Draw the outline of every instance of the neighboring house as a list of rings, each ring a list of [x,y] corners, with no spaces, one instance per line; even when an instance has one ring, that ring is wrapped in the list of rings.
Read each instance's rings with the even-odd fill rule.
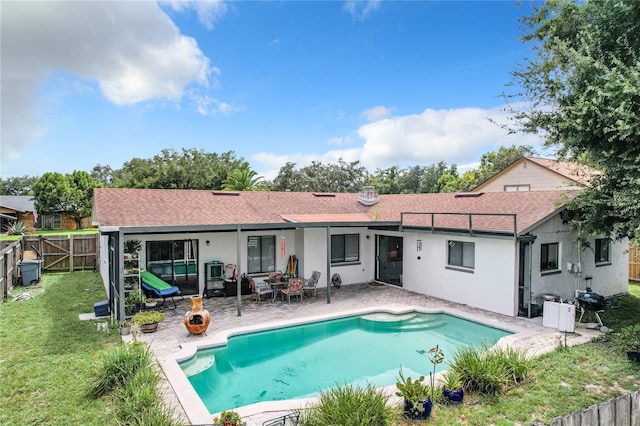
[[[36,212],[34,205],[35,201],[34,197],[29,195],[25,196],[14,196],[2,195],[0,198],[0,226],[1,232],[5,232],[6,227],[18,220],[22,222],[27,226],[38,230],[42,229],[53,230],[71,230],[76,229],[76,223],[71,213],[66,212],[62,212],[50,214],[44,214]],[[86,218],[82,220],[83,227],[90,227],[90,218]]]
[[[475,192],[503,192],[561,190],[569,190],[580,189],[588,186],[591,178],[597,171],[587,166],[577,164],[572,162],[532,157],[521,157],[482,183],[471,190]]]
[[[101,235],[101,271],[107,291],[120,319],[124,314],[124,301],[117,295],[124,294],[123,243],[130,238],[142,240],[141,269],[160,270],[167,281],[181,288],[183,295],[202,294],[205,288],[205,263],[215,260],[236,264],[238,276],[245,274],[261,279],[274,270],[285,271],[290,254],[298,258],[300,276],[309,277],[314,270],[322,272],[319,287],[330,287],[334,274],[339,274],[343,285],[373,281],[399,286],[408,290],[511,316],[528,315],[543,294],[552,293],[571,300],[577,290],[588,287],[605,296],[627,292],[627,242],[615,242],[603,237],[587,237],[591,249],[578,246],[576,236],[562,220],[564,191],[409,194],[378,195],[371,187],[358,193],[246,192],[98,188],[94,190],[93,220]]]
[[[7,228],[17,221],[22,221],[27,227],[33,227],[34,223],[34,202],[35,200],[33,196],[16,196],[2,195],[0,198],[0,232],[5,233]]]

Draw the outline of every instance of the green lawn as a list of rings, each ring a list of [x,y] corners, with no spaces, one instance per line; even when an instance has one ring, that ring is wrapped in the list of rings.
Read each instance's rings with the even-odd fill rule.
[[[96,234],[100,231],[96,228],[88,228],[90,229],[70,230],[41,230],[36,232],[36,234],[29,236],[60,236],[81,235],[89,235]],[[19,235],[1,235],[0,240],[6,240],[11,241],[20,239],[23,236]]]
[[[15,290],[14,295],[25,290],[36,294],[35,299],[23,302],[6,302],[0,309],[0,424],[77,425],[98,425],[113,424],[117,402],[106,397],[95,400],[85,396],[105,349],[120,342],[117,331],[97,332],[94,321],[78,321],[78,313],[92,312],[94,303],[105,298],[100,276],[94,272],[44,274],[43,284]],[[436,405],[427,424],[434,425],[501,425],[528,424],[534,420],[549,423],[554,417],[566,415],[640,387],[640,364],[628,362],[624,349],[611,334],[579,347],[557,350],[538,359],[530,380],[495,398],[469,394],[461,406]],[[640,309],[640,284],[630,284],[630,295],[619,298],[620,308],[602,313],[604,324],[614,329],[637,322]],[[396,425],[416,425],[399,417]]]
[[[107,399],[96,400],[85,397],[85,393],[92,379],[96,363],[102,351],[107,347],[118,344],[120,340],[117,331],[108,333],[98,332],[94,321],[78,321],[79,313],[92,312],[94,302],[105,299],[105,293],[98,272],[75,272],[58,274],[45,274],[41,283],[36,286],[16,289],[14,295],[26,290],[35,294],[36,298],[22,302],[9,301],[0,307],[0,411],[0,425],[18,424],[61,425],[102,425],[114,423],[110,414],[112,403]]]

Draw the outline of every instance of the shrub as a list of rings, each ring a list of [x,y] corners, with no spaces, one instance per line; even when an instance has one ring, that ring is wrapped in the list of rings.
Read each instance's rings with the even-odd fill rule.
[[[8,235],[25,235],[28,229],[28,228],[23,222],[17,221],[9,225],[7,225],[5,229]]]
[[[137,370],[147,368],[151,365],[152,359],[152,355],[147,345],[143,343],[136,342],[131,344],[122,344],[116,347],[110,349],[102,355],[99,368],[95,379],[91,385],[89,393],[92,397],[97,398],[104,395],[120,386],[124,386],[135,374]]]
[[[388,398],[382,390],[374,388],[370,383],[364,388],[347,384],[333,387],[320,393],[320,401],[301,415],[300,426],[328,426],[335,425],[348,426],[371,425],[382,426],[391,425],[395,417],[394,408],[387,406]]]
[[[150,311],[144,311],[136,313],[132,318],[133,322],[139,325],[144,325],[158,323],[164,321],[165,317],[166,317],[164,313],[157,311],[152,310]]]
[[[626,349],[627,351],[634,352],[640,352],[640,324],[635,324],[637,325],[628,326],[621,329],[617,332],[614,335]]]
[[[489,349],[484,345],[479,347],[463,347],[454,354],[454,359],[450,366],[452,370],[461,374],[463,378],[463,384],[466,389],[488,394],[496,394],[505,386],[511,383],[516,383],[527,378],[533,363],[523,352],[510,348],[497,348]]]

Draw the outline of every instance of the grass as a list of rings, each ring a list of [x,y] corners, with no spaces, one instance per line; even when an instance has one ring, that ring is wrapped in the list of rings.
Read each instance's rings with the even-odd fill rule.
[[[91,398],[87,394],[99,371],[105,353],[121,344],[116,328],[107,333],[98,332],[93,321],[78,321],[78,314],[92,311],[94,302],[105,299],[103,286],[99,274],[94,272],[44,274],[43,284],[15,290],[14,294],[27,290],[35,294],[36,298],[22,302],[7,301],[0,309],[0,424],[77,425],[95,425],[114,424],[114,416],[126,417],[129,424],[161,425],[167,417],[160,406],[156,410],[146,411],[135,408],[148,403],[153,399],[139,383],[151,381],[149,377],[133,377],[112,397]],[[434,404],[431,417],[424,425],[502,425],[529,424],[534,421],[549,423],[552,419],[640,388],[640,364],[629,362],[619,339],[604,335],[592,343],[570,348],[561,348],[535,359],[527,379],[493,396],[468,393],[461,405]],[[604,324],[613,330],[637,323],[640,310],[640,284],[629,284],[629,295],[617,298],[620,308],[607,311],[601,315]],[[398,406],[393,426],[415,426],[416,422],[402,418],[402,407]]]
[[[535,421],[549,424],[553,418],[567,415],[629,392],[640,389],[640,364],[627,360],[625,347],[615,337],[615,331],[638,322],[640,309],[640,283],[629,283],[629,295],[616,298],[619,308],[606,311],[600,315],[605,325],[614,330],[613,335],[605,335],[589,343],[575,347],[561,348],[534,359],[528,378],[520,384],[511,387],[495,396],[467,392],[463,404],[455,405],[435,404],[430,419],[424,424],[435,425],[499,425],[530,424]],[[403,419],[399,410],[395,425],[400,426],[415,425],[415,422]],[[585,318],[582,322],[588,322],[592,319]]]
[[[105,298],[104,288],[97,272],[75,272],[59,274],[45,274],[41,283],[36,286],[15,289],[12,295],[28,290],[36,296],[31,300],[19,302],[10,301],[0,306],[0,405],[0,424],[31,424],[48,425],[67,424],[98,425],[111,424],[113,404],[109,399],[93,399],[86,396],[88,387],[94,377],[96,364],[105,349],[119,344],[120,340],[116,330],[108,333],[98,332],[94,321],[78,321],[78,313],[93,312],[93,303]]]
[[[88,229],[72,230],[38,230],[35,234],[31,235],[26,235],[30,237],[35,236],[70,236],[71,234],[76,235],[91,235],[96,234],[99,232],[98,228],[86,228]],[[23,235],[0,235],[0,240],[4,240],[8,241],[19,240]]]

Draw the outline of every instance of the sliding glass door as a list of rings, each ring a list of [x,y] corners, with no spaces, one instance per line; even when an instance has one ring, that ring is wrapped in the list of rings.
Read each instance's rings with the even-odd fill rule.
[[[168,283],[179,287],[183,295],[198,294],[198,240],[190,240],[176,240],[148,241],[146,249],[146,267],[148,271],[159,277]]]

